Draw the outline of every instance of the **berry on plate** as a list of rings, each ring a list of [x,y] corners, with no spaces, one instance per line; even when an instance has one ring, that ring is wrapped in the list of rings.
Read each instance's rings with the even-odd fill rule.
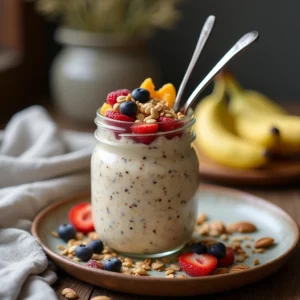
[[[94,260],[90,260],[87,262],[87,266],[88,266],[92,268],[103,269],[103,264]]]
[[[227,247],[226,250],[226,256],[222,258],[221,257],[218,261],[218,267],[227,267],[233,264],[234,260],[234,251],[231,247]]]
[[[87,233],[93,231],[94,231],[94,226],[92,218],[91,205],[90,203],[85,202],[76,205],[70,209],[69,214],[69,220],[72,225],[80,232]]]
[[[120,272],[122,268],[122,262],[117,258],[113,258],[115,257],[103,261],[104,270],[115,272]]]
[[[103,251],[104,245],[103,247],[103,242],[100,240],[93,240],[89,242],[88,245],[88,246],[92,248],[94,253],[99,254]]]
[[[180,255],[179,259],[179,263],[182,269],[190,276],[195,277],[202,276],[206,276],[210,274],[216,269],[217,265],[217,258],[212,255],[208,254],[201,254],[199,255],[195,253],[189,252],[188,253],[182,254]]]
[[[138,109],[136,103],[132,101],[126,101],[122,103],[121,102],[120,109],[120,113],[127,116],[131,117],[136,115]]]
[[[70,224],[63,224],[59,226],[57,230],[59,237],[65,241],[66,242],[68,242],[68,240],[75,238],[77,230]]]
[[[226,247],[223,243],[217,242],[219,243],[214,244],[208,248],[207,254],[208,253],[215,256],[215,257],[219,259],[225,257],[226,255]]]
[[[108,118],[120,121],[134,122],[135,120],[135,119],[126,115],[121,114],[120,112],[112,111],[106,111],[105,117],[106,116]]]
[[[147,89],[143,88],[138,88],[132,91],[132,96],[135,100],[141,102],[139,103],[144,103],[150,100],[150,93]]]
[[[198,243],[192,244],[189,249],[190,252],[193,252],[197,254],[202,254],[207,253],[207,248],[203,243],[199,242]]]
[[[143,123],[139,123],[131,126],[131,129],[133,133],[138,134],[145,134],[157,133],[158,131],[158,124],[156,123],[151,124]],[[137,141],[145,144],[148,145],[155,139],[155,136],[136,136],[135,139]]]
[[[121,90],[114,91],[109,93],[107,96],[106,102],[112,106],[117,102],[117,98],[120,96],[126,96],[131,93],[130,92],[128,89],[119,89]]]
[[[81,244],[75,248],[75,253],[76,257],[77,257],[81,260],[85,262],[89,261],[91,258],[93,254],[93,249],[83,244]]]

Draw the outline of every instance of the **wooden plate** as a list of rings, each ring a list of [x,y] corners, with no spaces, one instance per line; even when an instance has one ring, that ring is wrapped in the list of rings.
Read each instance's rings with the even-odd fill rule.
[[[199,161],[199,168],[202,178],[213,182],[234,185],[253,185],[257,186],[274,185],[281,185],[295,182],[300,180],[300,158],[294,159],[277,160],[272,162],[264,168],[256,169],[236,169],[220,165],[214,162],[204,155],[198,147],[197,149],[197,153]]]
[[[205,212],[212,219],[222,220],[226,223],[242,220],[247,220],[256,224],[258,228],[257,232],[250,235],[255,239],[265,236],[272,236],[277,243],[264,253],[255,255],[248,251],[250,256],[244,263],[248,264],[251,269],[238,273],[231,273],[222,275],[193,278],[165,278],[164,272],[153,271],[150,277],[137,277],[90,268],[83,263],[78,263],[60,255],[56,247],[60,244],[65,244],[59,239],[51,236],[50,232],[56,229],[58,225],[67,222],[67,211],[76,203],[89,200],[88,194],[66,199],[45,209],[35,218],[32,228],[33,234],[40,242],[45,251],[58,266],[73,276],[83,281],[109,289],[126,293],[157,296],[186,296],[213,293],[233,289],[260,280],[274,272],[284,264],[293,252],[299,240],[299,230],[295,222],[288,214],[278,207],[266,201],[248,194],[225,188],[203,185],[197,194],[198,202],[198,211]],[[253,262],[254,258],[259,258],[261,264],[254,267]]]

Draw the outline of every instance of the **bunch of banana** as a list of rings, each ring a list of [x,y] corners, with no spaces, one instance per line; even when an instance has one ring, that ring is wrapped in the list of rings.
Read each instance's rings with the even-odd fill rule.
[[[196,151],[199,146],[204,153],[204,154],[213,160],[221,164],[237,168],[255,168],[265,165],[268,161],[268,154],[265,147],[242,138],[235,134],[234,129],[234,117],[229,111],[225,97],[225,81],[217,78],[213,93],[202,100],[197,107],[195,113],[197,120],[194,128],[196,133]]]
[[[290,155],[300,154],[300,117],[288,115],[285,110],[273,102],[265,96],[257,92],[244,90],[240,87],[232,75],[227,73],[223,77],[219,77],[218,80],[225,80],[226,89],[230,96],[229,107],[230,112],[234,115],[236,132],[239,136],[259,145],[267,147],[271,152],[287,156]],[[264,138],[266,131],[272,132],[276,138],[272,141]]]
[[[195,113],[197,120],[195,127],[196,135],[195,148],[200,147],[201,151],[207,156],[218,163],[232,167],[241,168],[255,168],[263,166],[269,161],[270,155],[268,154],[274,153],[288,155],[300,154],[300,117],[288,115],[286,111],[267,97],[255,91],[244,90],[230,74],[226,73],[218,76],[215,81],[215,85],[212,94],[203,99],[196,108]],[[226,91],[230,97],[228,101],[225,96]]]

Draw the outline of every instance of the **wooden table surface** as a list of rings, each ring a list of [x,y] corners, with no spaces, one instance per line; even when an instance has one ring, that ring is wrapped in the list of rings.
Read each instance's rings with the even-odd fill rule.
[[[241,300],[266,299],[270,300],[289,299],[300,299],[300,247],[299,244],[294,254],[287,264],[274,274],[265,279],[250,285],[224,293],[204,296],[188,297],[187,299],[213,300],[217,299],[228,300]],[[281,207],[287,212],[300,224],[300,182],[297,183],[289,186],[266,188],[239,188],[239,189],[261,197]],[[99,295],[105,295],[109,297],[113,300],[146,299],[164,299],[164,297],[152,297],[129,295],[118,293],[97,287],[91,285],[80,281],[67,274],[62,271],[58,271],[58,280],[53,286],[59,299],[65,299],[61,294],[62,289],[68,287],[73,289],[78,294],[79,298],[86,300]],[[55,115],[55,118],[61,126],[65,128],[80,129],[84,131],[89,131],[94,130],[93,124],[78,128],[72,124],[68,123],[65,119]]]

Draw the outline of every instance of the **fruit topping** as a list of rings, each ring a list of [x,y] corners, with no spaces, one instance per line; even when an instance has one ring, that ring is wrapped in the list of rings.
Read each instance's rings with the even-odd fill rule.
[[[165,100],[169,108],[172,108],[174,104],[176,97],[176,90],[173,84],[169,83],[167,84],[166,84],[161,88],[157,91],[158,99],[161,100]]]
[[[172,119],[167,117],[160,117],[158,120],[158,122],[160,122],[159,126],[159,130],[162,131],[169,131],[174,130],[182,126],[182,123],[177,121],[177,120]]]
[[[93,241],[89,242],[88,246],[93,249],[93,252],[97,254],[99,254],[103,251],[104,245],[103,247],[103,242],[100,240],[91,240]]]
[[[106,115],[106,111],[111,110],[112,110],[112,106],[110,104],[106,103],[104,103],[100,109],[100,113],[103,117],[104,116]]]
[[[103,269],[103,264],[94,260],[90,260],[87,262],[87,266],[92,267],[90,268]]]
[[[92,218],[91,208],[91,204],[89,203],[85,203],[85,202],[76,205],[70,209],[69,214],[69,220],[72,225],[80,232],[86,233],[90,232],[94,230],[94,226]]]
[[[189,251],[197,254],[202,254],[207,253],[207,248],[203,243],[199,242],[198,243],[192,244],[189,249]]]
[[[150,99],[150,92],[146,89],[142,88],[138,88],[134,90],[133,89],[132,96],[134,99],[135,100],[141,103],[145,103],[149,101]]]
[[[132,132],[136,134],[149,134],[158,132],[158,124],[156,123],[151,124],[143,123],[138,123],[131,126],[131,128]],[[136,136],[135,139],[137,141],[145,144],[148,145],[155,139],[155,136]]]
[[[157,99],[157,95],[155,90],[155,86],[152,79],[150,78],[148,78],[143,81],[143,82],[140,86],[140,87],[145,89],[149,91],[150,95],[151,98],[153,99]]]
[[[205,276],[210,274],[216,269],[217,263],[217,259],[215,256],[208,254],[198,254],[190,252],[180,255],[179,259],[179,263],[182,269],[189,275],[193,277],[201,276]]]
[[[218,259],[218,267],[227,267],[233,264],[234,260],[234,251],[231,247],[227,247],[226,250],[226,256],[225,256],[222,258]]]
[[[120,113],[127,116],[131,117],[136,115],[138,109],[136,103],[132,101],[126,101],[122,103],[121,102],[120,109]]]
[[[107,96],[107,100],[106,98],[107,103],[111,105],[112,107],[116,102],[117,104],[117,98],[120,96],[126,96],[131,93],[130,92],[128,89],[121,89],[116,91],[110,92]]]
[[[113,258],[115,257],[107,259],[103,262],[104,270],[109,271],[116,272],[120,272],[122,268],[122,262],[117,258]]]
[[[106,117],[112,119],[120,121],[134,122],[136,120],[132,117],[131,117],[124,115],[119,112],[113,111],[106,111]]]
[[[219,242],[209,247],[207,253],[208,253],[215,256],[215,257],[219,259],[225,257],[226,255],[226,246],[222,243]]]
[[[57,232],[60,238],[64,240],[66,242],[68,242],[68,240],[75,238],[77,230],[70,224],[63,224],[58,227]]]
[[[157,100],[164,100],[167,104],[170,109],[173,107],[176,97],[176,90],[173,84],[169,83],[163,86],[157,91],[155,91],[155,86],[151,78],[147,78],[141,85],[140,87],[146,89],[150,92],[150,97]]]
[[[80,244],[82,245],[77,246],[75,250],[75,255],[81,260],[85,262],[89,261],[91,258],[93,254],[93,249],[83,244]]]

